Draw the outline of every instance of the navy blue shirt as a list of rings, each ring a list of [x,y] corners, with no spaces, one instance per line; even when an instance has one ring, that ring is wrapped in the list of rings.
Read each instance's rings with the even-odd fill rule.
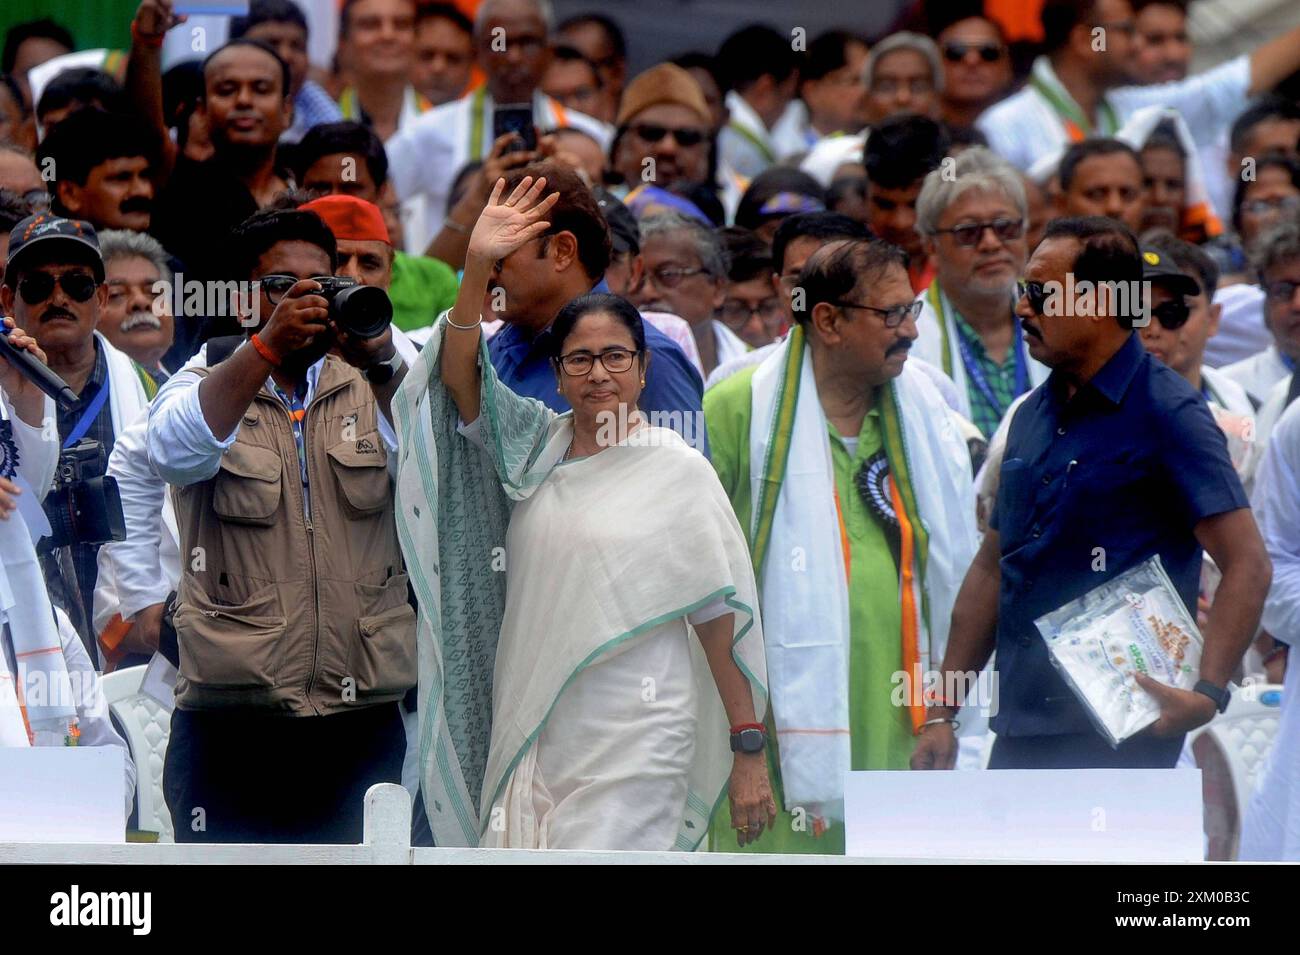
[[[703,381],[698,371],[675,342],[649,322],[644,322],[646,346],[651,353],[645,384],[637,406],[650,417],[650,423],[676,430],[692,445],[707,454],[707,441],[702,408]],[[550,362],[549,327],[530,341],[517,326],[507,324],[488,341],[489,356],[501,381],[518,394],[538,399],[557,412],[568,412],[572,408],[557,390],[555,373]],[[595,291],[607,291],[602,282]]]
[[[1086,732],[1092,728],[1086,712],[1052,665],[1034,620],[1083,594],[1157,553],[1189,611],[1195,615],[1202,556],[1193,528],[1202,519],[1248,506],[1247,498],[1231,463],[1224,437],[1200,394],[1182,377],[1147,354],[1135,333],[1101,370],[1067,402],[1062,376],[1055,372],[1021,405],[1010,428],[991,525],[1001,536],[1001,585],[997,634],[998,710],[990,725],[999,735],[1022,736]]]

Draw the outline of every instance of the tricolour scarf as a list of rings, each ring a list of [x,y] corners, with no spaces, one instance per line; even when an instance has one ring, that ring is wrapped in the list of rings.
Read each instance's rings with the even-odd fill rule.
[[[761,594],[769,666],[771,699],[787,808],[802,806],[821,819],[841,819],[844,775],[850,768],[848,550],[844,543],[827,431],[802,327],[796,327],[782,345],[760,365],[753,378],[750,454],[753,506],[751,544]],[[896,381],[878,389],[885,452],[890,466],[890,495],[900,526],[901,657],[908,674],[926,670],[931,651],[923,635],[931,633],[927,575],[930,553],[930,527],[922,520]],[[919,691],[908,700],[914,729],[926,718]]]

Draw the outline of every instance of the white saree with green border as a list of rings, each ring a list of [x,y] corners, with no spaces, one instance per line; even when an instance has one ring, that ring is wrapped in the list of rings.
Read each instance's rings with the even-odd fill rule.
[[[407,567],[419,604],[420,779],[436,844],[533,847],[697,849],[707,832],[709,816],[725,794],[731,767],[726,716],[702,649],[685,617],[720,600],[731,612],[733,658],[750,681],[759,720],[766,711],[766,673],[754,578],[743,534],[711,465],[670,430],[645,426],[591,457],[560,463],[572,435],[572,419],[502,386],[482,348],[482,447],[457,432],[458,414],[437,373],[444,326],[440,321],[393,403],[400,442],[396,518]]]

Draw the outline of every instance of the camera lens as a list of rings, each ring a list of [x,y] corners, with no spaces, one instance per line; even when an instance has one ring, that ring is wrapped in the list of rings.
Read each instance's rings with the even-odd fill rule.
[[[391,323],[393,312],[391,300],[383,289],[375,286],[355,285],[337,291],[331,299],[331,314],[338,327],[352,337],[369,340],[380,336]]]

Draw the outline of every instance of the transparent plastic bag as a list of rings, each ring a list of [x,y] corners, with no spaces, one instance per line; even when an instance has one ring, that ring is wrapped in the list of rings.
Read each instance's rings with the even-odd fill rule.
[[[1096,725],[1113,747],[1154,723],[1160,714],[1157,702],[1136,683],[1135,673],[1139,671],[1161,683],[1189,690],[1197,681],[1203,641],[1200,633],[1165,570],[1157,554],[1034,622],[1048,645],[1050,660],[1084,705]]]

